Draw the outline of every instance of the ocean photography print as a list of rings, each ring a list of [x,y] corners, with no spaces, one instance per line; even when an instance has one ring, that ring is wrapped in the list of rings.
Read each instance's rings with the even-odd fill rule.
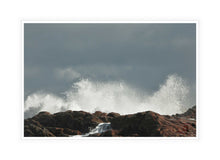
[[[23,26],[24,74],[24,103],[23,114],[24,120],[23,131],[24,137],[129,137],[196,137],[196,42],[196,31],[197,23],[193,22],[185,23],[159,23],[150,23],[146,22],[138,23],[120,22],[116,23],[86,22],[53,23],[25,22]]]

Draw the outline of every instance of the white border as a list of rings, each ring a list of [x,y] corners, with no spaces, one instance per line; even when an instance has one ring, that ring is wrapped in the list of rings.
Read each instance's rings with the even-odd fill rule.
[[[22,69],[21,67],[22,71],[22,77],[21,77],[22,79],[21,84],[22,82],[21,86],[22,92],[21,99],[22,97],[21,101],[22,105],[21,110],[21,116],[22,114],[21,118],[22,116],[21,121],[22,127],[22,131],[21,136],[23,140],[24,136],[24,22],[22,22],[22,24],[21,29],[22,27],[21,36],[21,40],[22,38],[21,45],[21,49],[22,51],[21,56],[22,54],[21,58],[22,56],[21,63],[22,63],[21,65]]]
[[[89,140],[126,140],[130,139],[135,140],[195,140],[199,141],[199,132],[200,128],[198,120],[199,114],[199,99],[199,87],[198,74],[199,64],[198,60],[199,58],[198,54],[199,48],[199,25],[198,27],[199,22],[198,20],[180,21],[156,21],[158,20],[152,21],[124,21],[120,21],[110,20],[106,21],[98,20],[94,20],[84,21],[86,20],[79,21],[81,20],[75,21],[49,21],[45,20],[41,21],[23,20],[21,21],[22,29],[21,33],[22,45],[21,50],[22,58],[21,63],[22,61],[22,85],[21,83],[22,89],[22,98],[21,103],[22,101],[21,114],[21,121],[22,127],[21,132],[21,139],[24,140],[82,140],[80,139]],[[24,24],[27,23],[71,23],[69,24],[78,23],[135,23],[153,23],[157,24],[162,23],[195,23],[196,25],[196,137],[24,137]]]

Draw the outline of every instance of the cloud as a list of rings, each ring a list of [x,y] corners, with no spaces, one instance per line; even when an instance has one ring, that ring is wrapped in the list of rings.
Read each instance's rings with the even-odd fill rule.
[[[60,69],[56,69],[55,72],[56,77],[59,79],[70,81],[74,81],[72,80],[77,79],[81,77],[81,74],[74,70],[74,69],[70,67],[68,68]]]

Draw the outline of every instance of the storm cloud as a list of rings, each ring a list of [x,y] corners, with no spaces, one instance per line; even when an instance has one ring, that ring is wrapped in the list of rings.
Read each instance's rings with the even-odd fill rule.
[[[32,24],[26,23],[24,26],[24,68],[25,92],[32,92],[41,89],[59,92],[69,85],[64,80],[57,77],[56,71],[67,70],[71,68],[75,73],[79,73],[83,77],[87,77],[103,81],[110,80],[115,80],[122,79],[138,87],[154,90],[164,79],[169,74],[176,73],[186,79],[191,83],[195,83],[196,75],[196,24],[119,24]]]
[[[164,82],[168,75],[176,74],[184,79],[190,87],[190,91],[192,99],[192,104],[196,102],[196,24],[194,23],[68,23],[24,23],[24,87],[25,99],[31,94],[35,92],[42,91],[50,92],[57,95],[67,90],[71,87],[73,83],[85,78],[94,82],[96,81],[108,83],[110,81],[122,81],[135,88],[152,93],[158,90],[160,86]]]

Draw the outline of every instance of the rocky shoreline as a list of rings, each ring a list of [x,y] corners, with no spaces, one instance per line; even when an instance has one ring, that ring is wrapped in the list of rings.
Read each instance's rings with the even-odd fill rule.
[[[99,111],[92,113],[81,111],[72,111],[60,112],[53,114],[48,113],[50,112],[41,112],[33,117],[24,120],[24,137],[67,137],[77,135],[82,135],[87,133],[94,129],[98,124],[103,123],[111,123],[111,130],[106,131],[106,132],[89,135],[89,137],[196,137],[196,105],[182,114],[178,114],[170,116],[168,115],[161,115],[157,113],[150,111],[143,112],[132,114],[125,115],[121,115],[117,113],[112,112],[107,114]]]

